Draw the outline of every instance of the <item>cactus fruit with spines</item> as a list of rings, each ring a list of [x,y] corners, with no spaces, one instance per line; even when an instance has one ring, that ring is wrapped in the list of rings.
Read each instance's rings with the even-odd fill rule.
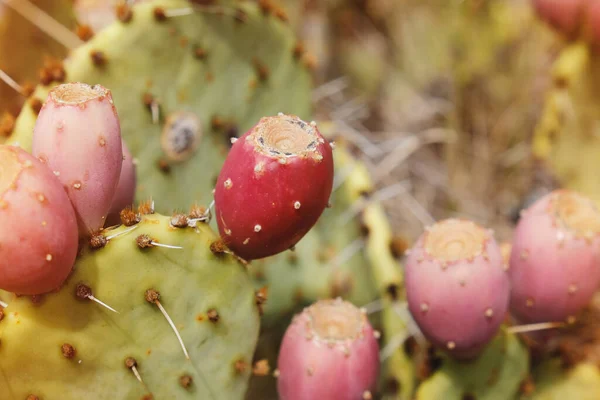
[[[0,398],[24,398],[34,394],[41,399],[59,398],[65,400],[86,398],[136,400],[144,398],[195,399],[242,399],[247,385],[251,362],[259,331],[259,313],[251,280],[244,267],[229,255],[212,253],[210,246],[219,237],[205,224],[184,228],[173,228],[170,217],[154,214],[141,216],[141,221],[130,227],[123,226],[104,233],[110,238],[104,247],[96,249],[83,248],[71,276],[59,291],[34,299],[25,296],[12,299],[3,311],[4,316],[0,321],[0,366],[4,378]]]
[[[0,145],[0,222],[0,288],[23,295],[37,295],[55,290],[61,286],[71,271],[77,252],[78,241],[77,222],[75,213],[61,183],[44,164],[30,154],[17,147],[4,145]]]
[[[377,341],[380,335],[372,327],[367,318],[366,314],[354,305],[339,298],[319,301],[306,308],[293,319],[284,336],[279,353],[277,383],[280,400],[338,399],[342,400],[371,399],[379,370],[379,347]]]
[[[571,190],[561,189],[544,196],[524,211],[514,233],[510,263],[509,274],[511,281],[511,293],[510,310],[512,315],[522,323],[559,322],[573,322],[581,310],[590,302],[600,283],[600,269],[597,262],[600,251],[600,213],[592,199]]]
[[[424,335],[434,344],[458,359],[469,359],[476,358],[496,335],[508,309],[510,286],[500,248],[491,232],[469,220],[449,219],[438,222],[428,228],[410,250],[405,267],[405,279],[407,298],[409,309]]]
[[[91,236],[97,233],[105,224],[119,180],[123,163],[123,153],[119,119],[112,98],[110,90],[100,85],[91,86],[81,83],[65,83],[57,86],[50,91],[36,121],[32,141],[32,154],[46,164],[64,186],[76,212],[82,236]]]
[[[280,114],[276,116],[264,117],[251,129],[235,141],[220,172],[215,191],[215,214],[221,236],[235,254],[247,260],[263,258],[280,253],[295,246],[315,224],[329,203],[333,183],[334,167],[331,145],[325,141],[314,122],[308,123],[295,116]]]

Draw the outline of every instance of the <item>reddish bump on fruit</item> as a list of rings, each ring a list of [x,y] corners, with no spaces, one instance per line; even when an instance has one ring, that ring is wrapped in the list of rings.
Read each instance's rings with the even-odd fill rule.
[[[600,213],[592,200],[576,192],[562,189],[554,191],[540,199],[530,207],[520,220],[514,232],[509,274],[511,281],[511,313],[520,323],[556,322],[572,320],[590,301],[600,282]]]
[[[99,85],[91,86],[81,83],[66,83],[58,86],[51,90],[36,122],[33,135],[32,153],[48,165],[65,187],[77,215],[81,235],[91,235],[103,227],[118,184],[123,162],[123,155],[120,125],[110,90]]]
[[[308,400],[319,399],[358,400],[363,399],[363,395],[374,389],[379,371],[379,348],[376,334],[364,313],[352,304],[339,298],[318,301],[296,316],[286,332],[281,345],[278,361],[278,392],[281,400]]]
[[[220,233],[230,249],[240,257],[247,260],[263,258],[282,252],[294,246],[314,225],[326,207],[332,190],[334,165],[331,145],[324,140],[314,123],[306,123],[297,117],[281,114],[262,118],[258,123],[233,144],[218,178],[215,191],[215,213]]]
[[[59,287],[68,276],[74,263],[78,246],[77,220],[71,204],[61,184],[51,171],[36,158],[18,147],[0,145],[0,288],[9,291],[24,295],[36,295],[51,291]]]
[[[118,185],[111,206],[107,220],[107,225],[115,225],[120,223],[120,212],[128,207],[132,207],[134,202],[137,178],[136,175],[136,167],[132,156],[125,142],[122,141],[123,158],[121,172]]]
[[[411,313],[423,333],[432,344],[448,352],[457,359],[468,359],[476,357],[497,333],[508,308],[509,296],[509,279],[505,270],[501,251],[491,232],[471,221],[458,219],[448,219],[436,223],[424,232],[410,251],[405,266],[405,272],[407,299]]]

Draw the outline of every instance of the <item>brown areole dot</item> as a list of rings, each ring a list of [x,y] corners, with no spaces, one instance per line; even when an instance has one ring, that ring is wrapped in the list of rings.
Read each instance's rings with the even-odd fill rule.
[[[205,49],[200,46],[196,46],[194,49],[194,57],[199,60],[205,60],[206,58],[207,53]]]
[[[136,359],[132,357],[127,357],[125,360],[125,366],[129,369],[131,369],[138,366]]]
[[[90,40],[94,35],[94,33],[92,29],[89,25],[85,24],[83,24],[77,26],[76,31],[77,36],[83,41],[86,42]]]
[[[76,354],[76,349],[71,345],[66,343],[61,346],[61,348],[62,354],[64,358],[70,359],[74,358]]]
[[[160,300],[160,293],[154,289],[149,289],[145,291],[144,297],[147,302],[154,304],[158,301]]]
[[[128,207],[120,211],[120,218],[121,222],[124,226],[129,227],[135,225],[141,221],[141,216],[134,211],[131,207]]]
[[[101,233],[97,233],[97,234],[92,235],[89,242],[90,248],[95,250],[98,249],[105,247],[108,242],[107,238],[102,234]]]
[[[215,323],[219,321],[220,317],[218,313],[215,309],[211,309],[207,311],[207,316],[211,322]]]
[[[116,6],[116,16],[118,20],[124,23],[126,23],[130,22],[133,16],[133,13],[131,9],[127,4],[122,3]]]
[[[296,59],[300,59],[304,53],[305,51],[303,43],[299,41],[300,42],[297,42],[293,49],[293,57]]]
[[[164,159],[160,159],[157,164],[162,173],[169,174],[171,171],[171,167],[168,162]]]
[[[43,105],[42,101],[40,99],[36,98],[32,98],[29,102],[29,104],[31,107],[34,113],[37,115],[39,114]]]
[[[172,216],[170,223],[172,227],[179,228],[186,228],[188,225],[188,220],[186,215],[180,213]]]
[[[155,7],[153,11],[154,17],[156,21],[162,22],[166,21],[167,17],[165,11],[162,7]]]
[[[146,248],[154,247],[152,238],[146,234],[140,234],[136,239],[136,243],[138,247],[143,249]]]
[[[234,368],[237,373],[243,373],[247,370],[248,366],[248,364],[242,359],[238,359],[240,360],[236,360],[234,364]]]
[[[100,67],[102,67],[106,65],[107,61],[105,54],[101,51],[100,51],[95,50],[90,52],[90,56],[94,65]]]
[[[76,287],[75,293],[77,298],[84,300],[87,300],[91,295],[92,297],[92,291],[90,287],[82,283],[78,283]]]
[[[26,400],[40,400],[40,398],[38,396],[30,394],[30,395],[27,396]]]
[[[192,377],[189,375],[184,375],[180,377],[179,382],[180,384],[183,388],[187,389],[192,385],[193,381]]]

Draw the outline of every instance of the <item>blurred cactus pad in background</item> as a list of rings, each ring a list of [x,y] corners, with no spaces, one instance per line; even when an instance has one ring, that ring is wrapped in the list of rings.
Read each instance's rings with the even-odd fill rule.
[[[600,0],[0,0],[0,400],[158,399],[245,400],[600,400]]]

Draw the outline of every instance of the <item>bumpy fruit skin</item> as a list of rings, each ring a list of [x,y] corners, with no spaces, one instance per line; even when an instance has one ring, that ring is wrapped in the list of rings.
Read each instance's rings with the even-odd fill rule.
[[[364,313],[355,306],[338,298],[318,301],[296,316],[284,335],[278,360],[278,392],[281,400],[298,400],[321,399],[352,400],[364,398],[374,387],[379,369],[379,348],[374,331]]]
[[[598,264],[600,247],[600,214],[592,200],[574,191],[564,189],[554,191],[540,199],[524,212],[514,232],[513,245],[510,261],[511,297],[510,306],[511,312],[516,319],[523,323],[566,321],[575,317],[582,308],[590,301],[600,282],[600,268]]]
[[[508,308],[509,294],[509,279],[504,267],[501,250],[490,232],[468,220],[448,219],[436,223],[425,232],[410,251],[405,264],[405,278],[407,298],[409,310],[425,336],[435,345],[448,351],[450,355],[458,359],[470,359],[476,357],[497,333]]]
[[[136,186],[137,179],[136,174],[136,167],[132,156],[125,142],[122,140],[123,157],[122,166],[118,185],[111,206],[107,220],[107,225],[119,224],[119,215],[120,211],[129,206],[133,206],[135,198]]]
[[[312,228],[327,206],[332,189],[334,165],[331,145],[325,141],[315,125],[306,123],[297,117],[281,114],[277,116],[262,118],[257,124],[234,143],[220,172],[215,191],[215,212],[220,234],[229,248],[242,258],[249,260],[262,258],[276,254],[291,248]]]
[[[51,90],[36,122],[33,135],[32,153],[46,164],[64,185],[77,214],[81,234],[92,234],[103,227],[119,181],[123,161],[122,142],[119,121],[110,90],[99,85],[91,86],[81,83],[70,83],[60,85]]]
[[[58,288],[68,276],[74,263],[78,246],[77,222],[73,208],[62,186],[49,169],[33,156],[21,149],[13,146],[0,145],[0,288],[20,294],[31,295],[44,293]]]

